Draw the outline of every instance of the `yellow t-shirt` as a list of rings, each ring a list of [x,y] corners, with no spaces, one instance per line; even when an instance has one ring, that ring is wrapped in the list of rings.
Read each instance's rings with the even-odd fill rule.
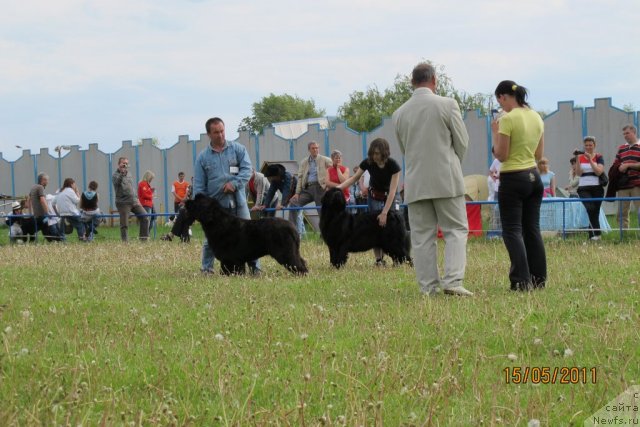
[[[524,170],[536,167],[535,152],[537,148],[544,131],[544,124],[539,114],[535,111],[528,108],[515,108],[503,116],[499,121],[499,133],[510,137],[510,145],[508,159],[502,163],[500,171],[503,172]]]

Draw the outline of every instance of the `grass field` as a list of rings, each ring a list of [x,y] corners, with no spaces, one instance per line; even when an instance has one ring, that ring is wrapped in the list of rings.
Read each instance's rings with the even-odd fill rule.
[[[549,278],[547,290],[524,293],[508,292],[508,260],[502,241],[470,240],[466,284],[476,297],[420,296],[411,267],[374,268],[372,253],[353,256],[344,270],[336,271],[329,266],[327,249],[313,236],[303,242],[303,253],[312,271],[306,278],[293,277],[271,259],[262,259],[263,278],[204,276],[199,273],[200,232],[189,245],[175,242],[118,243],[116,230],[101,228],[98,242],[0,246],[0,425],[428,425],[432,426],[523,425],[538,419],[543,426],[582,425],[583,420],[640,379],[638,240],[617,243],[612,235],[598,244],[584,244],[584,235],[565,241],[547,239]],[[536,383],[531,375],[544,369],[579,367],[577,384],[560,384],[561,376]],[[529,379],[517,385],[513,375],[517,366],[529,372]]]

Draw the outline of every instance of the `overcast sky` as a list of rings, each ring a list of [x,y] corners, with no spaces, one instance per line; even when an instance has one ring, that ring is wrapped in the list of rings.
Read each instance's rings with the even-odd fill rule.
[[[18,146],[36,153],[42,148],[66,144],[86,149],[89,143],[98,143],[103,151],[114,152],[123,141],[156,136],[163,148],[172,146],[183,133],[198,139],[207,118],[220,115],[227,124],[227,139],[234,139],[240,119],[250,114],[252,103],[271,93],[296,95],[313,101],[333,116],[352,92],[376,84],[381,90],[391,85],[396,74],[408,74],[416,63],[427,59],[444,66],[455,87],[470,93],[493,91],[499,80],[512,79],[529,88],[532,107],[552,112],[560,101],[572,100],[583,106],[592,106],[594,98],[611,97],[614,106],[632,105],[640,110],[640,63],[639,54],[640,2],[633,0],[488,0],[358,0],[311,2],[300,0],[243,1],[129,0],[88,1],[76,0],[3,0],[0,23],[0,151],[5,159],[14,160],[23,154]]]

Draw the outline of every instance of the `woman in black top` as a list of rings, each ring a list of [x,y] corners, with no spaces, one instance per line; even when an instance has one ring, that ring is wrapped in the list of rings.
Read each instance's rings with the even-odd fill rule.
[[[380,226],[385,227],[388,213],[394,204],[400,178],[401,168],[397,161],[390,157],[390,150],[388,141],[382,138],[377,138],[371,142],[368,152],[368,157],[361,162],[357,171],[349,178],[335,188],[343,189],[349,187],[358,181],[365,171],[369,171],[370,177],[367,203],[370,212],[380,212],[377,218]],[[375,248],[374,253],[376,257],[376,265],[384,265],[383,252],[380,248]]]

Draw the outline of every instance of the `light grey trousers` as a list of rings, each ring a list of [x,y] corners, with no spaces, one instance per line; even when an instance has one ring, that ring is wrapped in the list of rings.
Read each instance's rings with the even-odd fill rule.
[[[322,197],[326,191],[317,183],[309,185],[304,189],[300,193],[297,200],[295,202],[291,202],[289,206],[292,207],[302,207],[312,202],[315,202],[316,206],[320,206]],[[293,224],[297,226],[298,210],[290,210],[289,213],[289,219]]]
[[[411,229],[412,255],[418,282],[421,292],[429,294],[434,293],[438,287],[445,289],[461,286],[464,278],[466,263],[466,248],[468,232],[468,223],[464,196],[457,197],[420,200],[409,204],[409,221]],[[442,231],[445,243],[444,262],[444,274],[441,279],[438,269],[437,233],[439,226]]]

